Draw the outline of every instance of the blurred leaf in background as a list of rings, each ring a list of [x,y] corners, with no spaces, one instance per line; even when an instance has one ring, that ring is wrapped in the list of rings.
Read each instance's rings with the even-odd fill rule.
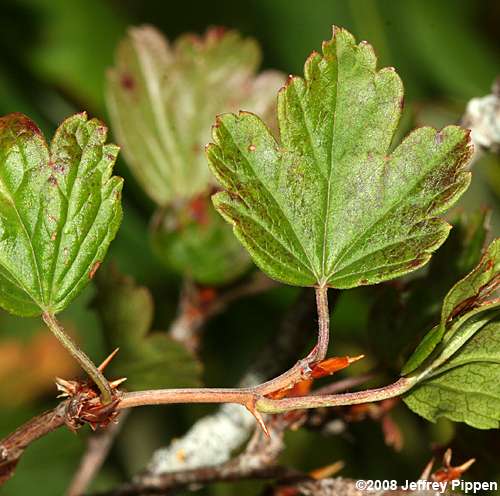
[[[210,138],[210,128],[215,114],[244,108],[269,117],[274,114],[276,92],[284,80],[284,76],[274,70],[255,75],[261,59],[259,46],[253,39],[243,38],[236,32],[217,28],[209,29],[204,36],[186,35],[178,39],[170,46],[164,36],[150,25],[130,29],[127,37],[119,45],[115,66],[108,74],[107,100],[113,127],[128,163],[140,184],[159,206],[164,206],[181,199],[191,198],[205,191],[215,183],[206,165],[204,146]]]
[[[206,165],[204,147],[210,137],[209,131],[214,115],[243,108],[254,111],[270,119],[274,112],[276,91],[284,80],[284,76],[276,71],[266,71],[257,76],[256,72],[261,58],[259,46],[252,38],[242,38],[236,31],[226,31],[222,28],[211,28],[201,37],[186,34],[170,45],[164,36],[151,25],[129,29],[128,35],[118,47],[115,66],[108,74],[107,99],[112,125],[130,168],[143,189],[160,208],[156,213],[151,235],[155,251],[167,266],[204,284],[218,284],[233,280],[249,267],[249,259],[211,206],[209,196],[215,182]]]

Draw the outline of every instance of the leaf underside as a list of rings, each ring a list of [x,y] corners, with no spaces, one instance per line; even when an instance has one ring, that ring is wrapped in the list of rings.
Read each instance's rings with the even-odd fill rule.
[[[247,112],[219,115],[213,130],[213,141],[207,152],[211,168],[225,190],[214,196],[214,204],[263,271],[273,278],[289,284],[305,286],[317,285],[344,288],[375,283],[402,275],[425,264],[447,236],[450,226],[437,216],[451,206],[468,186],[471,175],[463,169],[471,154],[468,131],[455,125],[439,131],[426,127],[415,130],[390,154],[390,145],[402,110],[403,86],[392,67],[376,71],[376,59],[372,47],[364,42],[357,45],[352,35],[335,27],[333,39],[323,44],[323,54],[313,53],[305,63],[305,78],[291,77],[278,96],[279,144],[259,117]]]
[[[190,198],[208,189],[214,182],[206,163],[203,148],[210,138],[210,128],[215,114],[244,107],[265,114],[274,113],[276,91],[283,82],[285,76],[275,71],[265,71],[256,77],[256,71],[261,59],[259,47],[254,40],[242,38],[237,32],[211,28],[203,37],[184,35],[170,45],[163,35],[150,25],[131,29],[118,48],[115,67],[107,74],[107,102],[113,128],[130,168],[143,189],[158,205],[164,206],[179,198]]]
[[[37,315],[44,311],[56,313],[64,309],[90,280],[104,257],[110,242],[114,237],[121,221],[121,199],[122,179],[110,174],[118,152],[118,146],[105,144],[107,129],[96,119],[88,120],[83,112],[68,118],[59,127],[49,147],[35,123],[22,114],[10,114],[0,119],[0,306],[12,313],[23,316]]]

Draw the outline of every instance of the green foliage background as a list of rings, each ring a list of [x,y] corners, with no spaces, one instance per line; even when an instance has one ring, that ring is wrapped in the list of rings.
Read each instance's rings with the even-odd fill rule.
[[[104,106],[105,70],[112,65],[115,47],[130,24],[153,23],[171,39],[187,31],[203,32],[208,25],[226,25],[256,38],[263,45],[264,68],[275,68],[291,74],[302,74],[302,63],[310,52],[330,37],[332,23],[347,28],[360,40],[367,39],[377,50],[380,66],[394,65],[405,84],[405,111],[400,133],[416,125],[428,124],[441,126],[458,120],[468,99],[488,93],[493,80],[499,72],[499,46],[500,4],[494,0],[400,0],[309,0],[196,1],[170,2],[122,0],[3,0],[0,6],[0,115],[19,110],[34,119],[49,137],[63,118],[83,109],[109,123]],[[474,456],[478,460],[468,476],[474,480],[497,480],[500,476],[500,432],[480,431],[451,422],[428,423],[400,405],[393,415],[404,433],[405,445],[400,454],[385,446],[379,425],[369,421],[352,424],[344,434],[328,438],[303,430],[289,434],[283,461],[306,471],[342,459],[347,463],[342,475],[357,478],[416,479],[432,454],[431,447],[451,443],[457,463]],[[202,349],[203,378],[205,385],[234,385],[264,344],[297,294],[296,288],[279,288],[269,293],[239,302],[209,324]],[[155,329],[166,329],[175,312],[180,281],[156,260],[147,242],[147,224],[154,207],[131,178],[123,161],[118,160],[117,173],[125,177],[123,225],[107,256],[124,272],[151,289],[158,303],[153,324]],[[146,408],[133,412],[94,488],[101,488],[122,480],[142,467],[154,448],[167,444],[172,437],[183,433],[197,417],[213,409],[205,406]],[[84,432],[77,437],[62,429],[30,447],[14,478],[0,493],[10,496],[62,494],[76,467],[84,445]],[[383,288],[344,291],[333,315],[334,354],[368,352],[369,358],[348,373],[359,373],[377,361],[384,339],[391,342],[390,319],[384,316],[385,326],[375,326],[371,305],[383,292]],[[493,207],[493,232],[499,233],[500,165],[498,157],[486,156],[476,164],[472,186],[459,205],[468,211],[487,203]],[[96,361],[108,352],[94,311],[89,308],[95,289],[90,287],[61,317],[75,328],[83,346]],[[14,407],[1,396],[0,433],[1,437],[23,421],[53,404],[53,393],[31,398]],[[13,338],[26,341],[41,329],[38,320],[19,319],[0,313],[0,343]],[[243,483],[236,485],[215,485],[202,493],[215,496],[256,494],[261,483]],[[369,335],[375,328],[380,335]],[[19,366],[36,367],[36,363]]]

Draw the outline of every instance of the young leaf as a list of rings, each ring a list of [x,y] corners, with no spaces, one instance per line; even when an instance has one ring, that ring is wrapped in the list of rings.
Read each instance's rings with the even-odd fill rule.
[[[471,321],[477,319],[478,314],[488,309],[494,308],[500,305],[497,291],[500,284],[500,239],[496,239],[490,245],[478,265],[465,277],[454,285],[445,298],[442,306],[440,323],[427,334],[408,361],[403,370],[403,374],[411,373],[426,360],[440,342],[444,339],[448,339],[462,328],[469,326]]]
[[[267,127],[257,116],[246,112],[219,116],[213,131],[214,144],[210,145],[207,153],[212,170],[226,191],[214,195],[214,203],[258,265],[270,276],[286,283],[306,286],[315,285],[345,288],[387,280],[414,270],[427,262],[433,251],[443,243],[451,226],[437,216],[453,204],[468,185],[471,176],[464,168],[471,153],[468,131],[457,126],[449,126],[440,131],[425,127],[415,130],[389,155],[389,149],[401,112],[403,93],[401,81],[392,67],[376,71],[376,58],[370,45],[363,42],[358,45],[347,31],[335,27],[333,38],[323,44],[323,55],[314,52],[305,63],[305,79],[292,77],[278,95],[278,117],[281,140],[278,144]]]
[[[234,31],[225,32],[219,28],[209,29],[203,38],[186,34],[170,46],[161,33],[150,25],[131,29],[118,48],[116,66],[108,73],[107,101],[113,127],[128,164],[144,191],[161,207],[180,198],[190,198],[208,189],[213,180],[206,164],[203,148],[209,139],[209,130],[214,115],[219,112],[236,110],[242,106],[268,115],[275,105],[275,92],[285,78],[279,73],[267,70],[256,78],[255,74],[260,61],[259,46],[252,39],[244,39]]]
[[[64,309],[92,278],[116,233],[121,221],[121,178],[110,175],[119,149],[115,145],[105,144],[107,129],[96,119],[88,120],[84,112],[68,118],[60,125],[49,147],[35,123],[22,114],[10,114],[0,119],[0,306],[12,313],[23,316],[37,315],[43,312],[56,313]]]
[[[104,333],[111,349],[119,347],[120,351],[109,367],[110,373],[117,377],[127,377],[127,388],[139,389],[195,386],[199,385],[200,364],[182,344],[173,340],[164,332],[150,332],[154,314],[154,302],[151,294],[146,287],[136,285],[133,279],[122,275],[113,270],[106,270],[96,278],[98,291],[94,304],[100,317]]]

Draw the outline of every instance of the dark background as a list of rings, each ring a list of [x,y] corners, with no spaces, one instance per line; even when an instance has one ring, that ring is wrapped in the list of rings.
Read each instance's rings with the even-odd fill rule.
[[[403,130],[425,123],[438,126],[458,121],[469,99],[487,94],[495,77],[500,73],[500,1],[451,0],[335,0],[169,1],[97,0],[1,0],[0,5],[0,115],[19,110],[31,116],[49,137],[58,123],[69,114],[83,110],[108,122],[104,102],[104,71],[112,65],[115,47],[130,25],[152,23],[172,39],[185,31],[202,32],[210,25],[223,25],[255,38],[262,44],[264,68],[275,68],[291,74],[301,74],[306,56],[331,36],[331,24],[342,26],[374,45],[381,64],[395,66],[406,88]],[[352,424],[344,435],[326,438],[303,430],[289,434],[283,462],[307,471],[342,459],[347,464],[341,475],[359,478],[416,480],[435,447],[453,445],[458,463],[472,457],[478,458],[469,478],[477,480],[497,480],[500,476],[499,436],[497,431],[483,432],[445,421],[430,425],[400,405],[393,414],[406,440],[400,454],[384,444],[379,424],[369,421]],[[75,374],[75,369],[51,338],[40,344],[40,337],[48,334],[37,320],[13,318],[0,313],[0,436],[54,403],[53,376]],[[233,385],[265,343],[298,290],[283,287],[269,294],[241,301],[209,325],[202,351],[206,385]],[[180,282],[156,261],[147,244],[147,224],[153,208],[135,185],[121,160],[116,170],[127,179],[124,194],[124,223],[108,257],[124,271],[152,289],[158,302],[158,324],[166,325],[174,312]],[[144,408],[132,414],[95,486],[108,487],[141,469],[154,448],[165,445],[211,407]],[[74,471],[84,446],[85,431],[76,436],[62,429],[29,448],[14,477],[0,492],[8,496],[62,494]],[[364,290],[346,291],[333,315],[333,354],[366,352],[366,336],[371,328],[368,316],[374,293]],[[98,360],[106,353],[95,314],[88,306],[94,290],[90,287],[62,317],[92,357]],[[467,211],[486,203],[498,210],[500,174],[498,157],[487,155],[476,164],[473,184],[460,206]],[[257,494],[260,483],[218,484],[203,491],[204,495]],[[353,372],[365,371],[371,365],[369,358]]]

